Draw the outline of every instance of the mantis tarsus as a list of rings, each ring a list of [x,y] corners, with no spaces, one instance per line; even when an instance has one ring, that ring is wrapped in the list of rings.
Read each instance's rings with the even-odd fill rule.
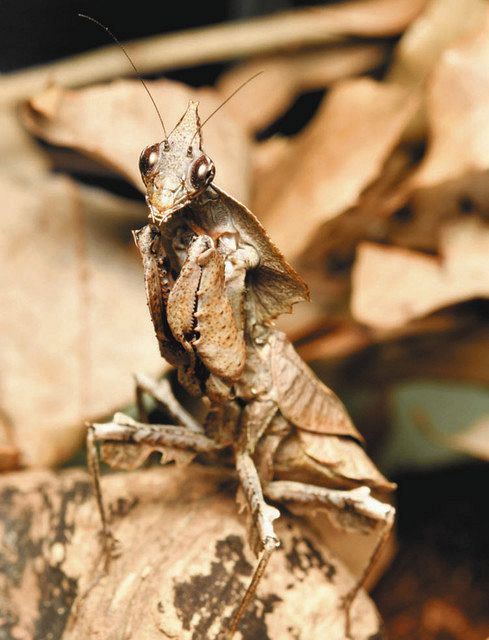
[[[201,425],[175,398],[167,381],[157,382],[144,378],[137,379],[137,399],[141,422],[117,413],[110,423],[90,425],[88,433],[88,453],[108,554],[111,537],[100,488],[98,469],[97,442],[101,444],[102,458],[112,465],[135,469],[153,450],[161,451],[166,460],[189,460],[198,455],[228,454],[237,471],[240,499],[248,508],[250,544],[258,557],[257,568],[224,636],[232,639],[242,615],[253,596],[270,557],[279,544],[272,522],[281,515],[274,503],[305,511],[326,510],[340,528],[378,532],[378,543],[361,577],[344,600],[346,638],[350,636],[350,607],[390,532],[395,509],[381,499],[394,488],[377,470],[362,448],[362,439],[336,395],[320,382],[297,354],[284,334],[275,328],[274,319],[308,296],[307,286],[269,239],[263,227],[248,209],[214,185],[215,165],[203,150],[197,102],[192,102],[170,135],[143,150],[139,165],[147,193],[150,223],[133,234],[142,257],[148,305],[161,355],[177,369],[179,383],[191,394],[204,398],[208,414]],[[143,394],[151,395],[172,419],[170,424],[145,423]]]

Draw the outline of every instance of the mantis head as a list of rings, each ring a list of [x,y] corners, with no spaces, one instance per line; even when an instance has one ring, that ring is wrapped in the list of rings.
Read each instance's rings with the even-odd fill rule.
[[[83,13],[78,16],[91,21],[108,34],[120,48],[137,75],[155,108],[165,136],[163,141],[146,147],[140,156],[139,167],[147,192],[146,199],[150,209],[150,219],[158,224],[169,219],[172,214],[188,204],[205,190],[213,180],[215,173],[214,162],[202,151],[201,129],[238,91],[263,72],[254,74],[234,90],[201,124],[198,112],[198,102],[190,101],[186,111],[170,135],[168,136],[160,111],[145,81],[124,46],[106,26],[94,18]]]
[[[147,191],[146,199],[150,209],[150,219],[158,224],[169,219],[172,214],[188,204],[205,190],[215,177],[215,167],[213,162],[202,150],[201,128],[198,111],[198,102],[190,101],[186,111],[174,129],[164,141],[146,147],[141,154],[139,164],[141,175]]]

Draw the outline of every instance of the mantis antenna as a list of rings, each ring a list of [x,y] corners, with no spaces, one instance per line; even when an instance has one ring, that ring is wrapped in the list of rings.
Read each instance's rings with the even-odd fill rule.
[[[92,22],[107,33],[120,48],[128,60],[145,89],[156,111],[164,133],[164,141],[165,147],[168,147],[168,137],[164,123],[161,114],[151,93],[148,87],[128,53],[126,49],[114,34],[104,25],[93,17],[79,13],[78,16]]]
[[[265,71],[261,70],[250,77],[246,80],[240,85],[217,107],[210,113],[199,127],[192,138],[190,142],[189,148],[191,147],[193,140],[197,134],[201,131],[204,126],[212,117],[242,89],[249,83]]]

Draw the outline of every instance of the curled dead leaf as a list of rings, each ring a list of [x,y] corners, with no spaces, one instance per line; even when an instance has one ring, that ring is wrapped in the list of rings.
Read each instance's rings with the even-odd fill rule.
[[[486,71],[489,60],[488,36],[489,32],[489,11],[486,4],[468,3],[477,8],[478,24],[473,30],[474,18],[466,17],[472,26],[469,33],[451,43],[449,48],[443,49],[438,42],[438,60],[426,82],[426,115],[429,127],[426,152],[418,166],[413,168],[410,175],[401,176],[394,190],[377,203],[377,227],[382,226],[384,230],[377,240],[406,247],[433,252],[437,250],[441,228],[463,217],[483,217],[489,209],[489,191],[488,186],[489,156],[487,152],[489,137],[489,113],[488,109],[489,87]],[[438,18],[449,16],[439,3],[434,4]],[[357,216],[357,231],[369,223],[364,216]],[[364,234],[364,238],[376,241],[375,237]],[[433,25],[428,21],[429,33]],[[340,236],[343,229],[339,220]],[[344,227],[348,229],[348,219]]]
[[[402,36],[395,50],[392,64],[386,77],[390,81],[405,84],[418,84],[424,81],[445,50],[462,37],[476,30],[480,25],[480,21],[484,19],[487,9],[486,3],[482,0],[466,0],[462,3],[457,0],[429,0],[422,11],[408,27]]]
[[[395,50],[392,64],[387,75],[387,81],[420,88],[436,65],[445,50],[480,27],[480,22],[484,20],[487,8],[484,0],[467,0],[463,2],[456,0],[431,0],[403,34]],[[404,135],[408,139],[421,139],[426,133],[426,106],[423,98]]]
[[[258,148],[254,209],[262,219],[270,234],[288,257],[295,259],[304,252],[313,238],[318,226],[335,217],[356,203],[361,193],[381,172],[384,162],[398,142],[404,128],[416,107],[417,98],[401,88],[380,83],[366,78],[339,83],[331,92],[307,128],[290,141],[278,148],[275,141],[270,142],[272,152],[267,159],[268,142]]]
[[[272,123],[293,101],[298,94],[308,91],[323,89],[339,79],[359,74],[380,65],[386,54],[386,48],[380,44],[368,44],[366,45],[352,45],[340,48],[332,48],[277,55],[245,62],[233,68],[219,79],[217,87],[223,98],[231,94],[234,88],[261,71],[263,73],[254,79],[252,88],[242,93],[237,100],[232,101],[224,108],[251,133],[256,133]]]
[[[489,7],[484,3],[484,10],[479,19],[479,28],[474,36],[465,38],[442,54],[439,63],[434,70],[428,93],[427,104],[430,133],[427,153],[419,169],[413,177],[411,184],[412,188],[429,187],[460,177],[469,172],[485,170],[489,168],[489,78],[487,71],[489,64]]]
[[[23,121],[31,132],[52,144],[74,148],[110,168],[125,178],[140,190],[144,190],[138,167],[139,156],[145,147],[163,139],[163,133],[156,112],[139,81],[118,81],[77,90],[67,90],[51,87],[31,100],[23,110]],[[217,182],[240,199],[246,200],[249,187],[249,142],[240,126],[224,114],[218,118],[210,120],[204,129],[206,149],[214,161],[218,172]],[[189,100],[199,100],[201,104],[200,111],[204,116],[212,112],[220,103],[220,96],[212,89],[194,90],[180,83],[165,80],[147,83],[157,104],[158,104],[169,134],[185,110]]]
[[[489,226],[475,220],[467,220],[448,227],[443,231],[440,249],[441,261],[431,256],[400,248],[381,246],[367,243],[360,245],[353,273],[352,313],[358,321],[379,329],[391,329],[446,306],[470,299],[489,297]]]

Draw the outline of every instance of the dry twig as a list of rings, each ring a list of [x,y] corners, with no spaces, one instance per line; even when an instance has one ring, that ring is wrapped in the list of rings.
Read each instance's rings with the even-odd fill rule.
[[[190,30],[178,33],[147,38],[127,44],[127,48],[143,74],[206,63],[223,61],[334,42],[349,36],[373,37],[394,35],[402,31],[419,13],[427,0],[359,0],[324,8],[311,8],[235,23],[231,23]],[[0,81],[0,104],[16,102],[44,89],[49,83],[56,83],[66,87],[71,87],[108,80],[128,73],[127,63],[116,46],[110,45],[101,49],[5,76]]]

